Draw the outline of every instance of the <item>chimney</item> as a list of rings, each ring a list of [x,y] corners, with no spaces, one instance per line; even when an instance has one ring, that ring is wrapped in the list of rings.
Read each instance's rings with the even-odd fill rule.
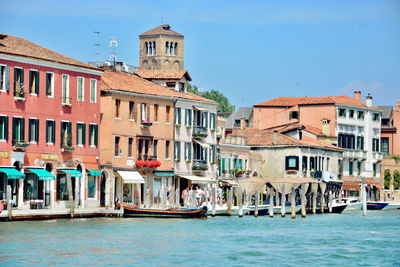
[[[358,101],[361,101],[361,91],[354,91],[354,99]]]
[[[396,110],[400,111],[400,100],[397,100],[397,105],[395,107]]]
[[[116,62],[115,69],[115,71],[120,72],[122,71],[122,64],[124,63],[120,62]]]
[[[366,106],[368,107],[372,107],[372,97],[368,92],[368,95],[366,97]]]
[[[245,119],[243,118],[241,119],[240,120],[240,129],[243,129],[241,130],[245,129]]]
[[[276,130],[274,130],[273,135],[273,145],[277,145],[278,139],[278,134]]]

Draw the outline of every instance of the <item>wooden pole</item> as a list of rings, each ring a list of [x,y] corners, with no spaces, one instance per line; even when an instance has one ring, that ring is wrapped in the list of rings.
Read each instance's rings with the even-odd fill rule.
[[[212,217],[215,217],[216,213],[216,192],[217,194],[216,189],[216,185],[213,185],[212,190]]]
[[[291,195],[291,218],[294,219],[295,219],[296,216],[295,211],[295,198],[296,192],[294,188],[292,188]]]
[[[324,192],[321,192],[321,198],[320,203],[321,201],[320,205],[321,203],[321,213],[324,213],[325,200],[325,196]]]
[[[362,181],[362,195],[363,211],[363,216],[367,216],[367,199],[366,192],[365,179],[363,176]]]
[[[313,192],[312,199],[312,210],[313,214],[316,214],[316,210],[317,198],[317,193]]]
[[[333,201],[332,191],[330,189],[329,191],[329,205],[328,203],[329,207],[329,213],[332,213],[332,209]]]
[[[243,194],[242,189],[240,186],[238,189],[238,199],[239,211],[238,213],[239,217],[243,217]]]
[[[258,217],[258,211],[259,197],[259,193],[257,190],[255,193],[255,205],[254,216],[257,217]]]
[[[281,201],[281,217],[285,217],[285,184],[282,185]]]
[[[269,204],[269,217],[271,217],[272,219],[274,212],[273,213],[274,209],[274,188],[272,187],[270,188],[269,189],[270,193],[269,194],[270,199]]]
[[[7,185],[7,203],[8,219],[11,220],[12,220],[12,190],[11,185]]]
[[[228,216],[231,216],[232,214],[232,192],[233,188],[229,188],[227,192],[227,208]]]
[[[236,205],[233,206],[236,206],[237,205],[238,207],[239,203],[239,193],[237,188],[235,191],[236,203],[235,201]]]
[[[263,199],[264,189],[262,189],[260,193],[260,205],[263,205]]]
[[[306,194],[305,190],[306,184],[301,184],[301,213],[303,218],[307,217],[306,216],[306,197],[305,193]]]
[[[66,176],[68,189],[69,196],[70,210],[70,215],[72,219],[74,216],[74,202],[72,188],[72,183],[71,176],[70,172],[66,172]]]

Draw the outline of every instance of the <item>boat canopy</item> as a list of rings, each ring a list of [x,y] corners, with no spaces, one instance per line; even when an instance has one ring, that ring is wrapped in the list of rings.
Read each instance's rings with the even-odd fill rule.
[[[143,177],[136,171],[117,171],[113,173],[118,177],[122,178],[124,183],[130,184],[137,183],[144,184],[145,182]]]

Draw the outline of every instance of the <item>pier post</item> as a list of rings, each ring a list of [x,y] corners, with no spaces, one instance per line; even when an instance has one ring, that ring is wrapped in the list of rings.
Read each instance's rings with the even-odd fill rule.
[[[232,198],[233,188],[229,188],[227,192],[227,208],[228,216],[231,216],[232,214]]]
[[[269,190],[270,193],[269,194],[270,199],[269,202],[269,217],[271,217],[272,219],[274,212],[273,214],[274,208],[274,188],[272,187],[270,187]]]
[[[329,191],[329,196],[328,194],[329,201],[329,205],[328,203],[329,207],[329,213],[332,213],[332,209],[333,201],[332,191],[330,190]]]
[[[301,190],[300,194],[301,198],[301,213],[303,218],[307,217],[306,216],[306,197],[305,193],[306,195],[306,189],[305,191],[306,184],[301,184]]]
[[[259,198],[258,191],[256,191],[255,194],[255,205],[254,216],[257,217],[258,217],[258,210]]]
[[[212,217],[215,217],[216,211],[216,185],[213,185],[212,188]]]
[[[285,209],[285,184],[282,185],[281,201],[281,217],[285,217],[285,212],[286,214]]]
[[[362,195],[363,211],[363,216],[366,216],[367,214],[367,203],[366,198],[367,200],[366,194],[365,177],[363,177],[362,180]]]
[[[238,187],[238,201],[239,209],[238,213],[239,217],[243,217],[243,195],[242,188],[240,187]]]
[[[295,211],[295,195],[296,193],[295,188],[292,188],[291,195],[291,218],[294,219],[295,219],[296,216]]]
[[[263,205],[263,198],[264,190],[263,188],[260,192],[260,205]]]
[[[316,214],[316,210],[317,198],[317,193],[313,192],[312,199],[312,210],[313,214]]]
[[[11,220],[12,220],[12,189],[10,185],[7,185],[7,203],[8,219]]]
[[[72,183],[71,176],[70,172],[66,172],[66,176],[68,189],[69,197],[70,211],[70,215],[72,219],[74,216],[74,202],[72,188]],[[121,203],[122,205],[122,200]]]

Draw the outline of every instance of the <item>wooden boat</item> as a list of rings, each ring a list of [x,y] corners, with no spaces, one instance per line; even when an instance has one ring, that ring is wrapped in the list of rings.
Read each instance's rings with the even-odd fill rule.
[[[341,203],[337,203],[333,202],[332,205],[332,212],[330,213],[341,213],[346,209],[347,205],[348,204]],[[316,209],[316,213],[321,213],[321,208],[319,204],[318,204]],[[325,206],[324,209],[324,213],[329,213],[329,207]],[[312,208],[308,207],[306,209],[307,214],[308,213],[312,213]]]
[[[133,205],[129,205],[124,203],[123,206],[124,212],[124,216],[143,217],[152,217],[175,218],[207,218],[207,207],[200,207],[178,208],[168,208],[164,209],[148,208],[143,208]],[[117,206],[121,208],[121,203],[118,203]]]
[[[367,210],[381,210],[387,206],[388,206],[389,203],[387,202],[378,202],[368,201],[367,204]]]

